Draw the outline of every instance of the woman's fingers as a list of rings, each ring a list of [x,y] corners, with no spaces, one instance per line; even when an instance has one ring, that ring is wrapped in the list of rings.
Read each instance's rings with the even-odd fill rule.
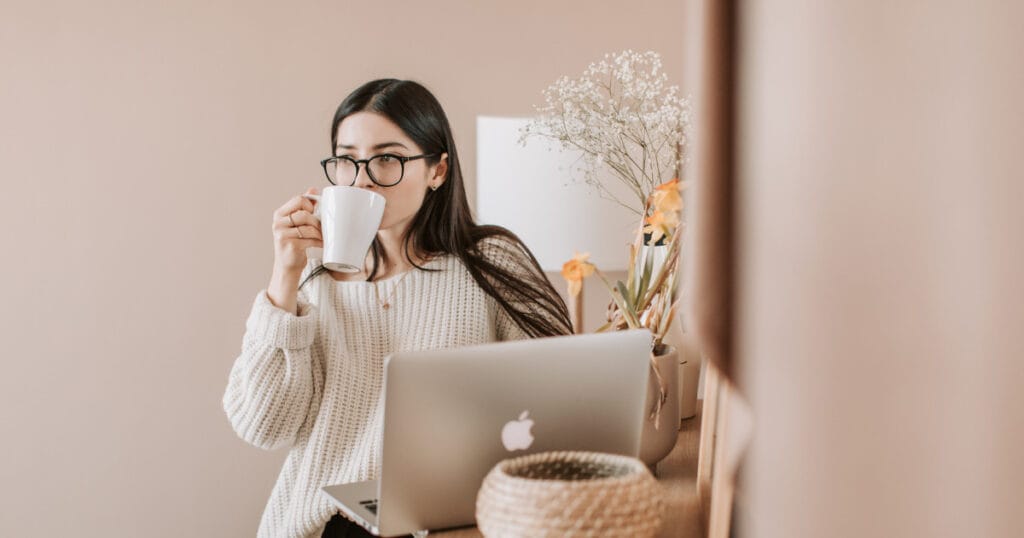
[[[279,220],[286,225],[294,227],[306,225],[318,228],[320,227],[320,222],[318,218],[310,212],[304,210],[300,210],[283,217]]]
[[[312,240],[317,242],[318,246],[322,246],[322,236],[319,229],[311,226],[300,226],[292,229],[295,230],[296,237],[301,240]]]
[[[302,234],[305,238],[311,235],[306,233],[307,227],[315,232],[314,237],[321,237],[321,224],[317,218],[306,211],[297,211],[292,214],[277,218],[273,222],[273,230],[283,230],[296,229],[296,227],[302,227]]]
[[[314,203],[308,199],[300,195],[290,199],[275,211],[274,214],[275,220],[288,215],[297,211],[303,210],[312,213],[314,210]]]
[[[281,234],[283,238],[311,239],[314,240],[322,241],[323,237],[319,228],[307,225],[301,225],[294,227],[286,227],[281,230]]]
[[[280,247],[285,249],[294,248],[304,249],[311,246],[323,247],[323,240],[319,230],[309,226],[302,226],[300,227],[292,227],[275,230],[274,234]]]
[[[316,239],[321,240],[322,236],[319,224],[315,219],[310,216],[300,216],[294,213],[292,219],[287,216],[275,220],[273,228],[274,234],[283,239],[293,238],[306,239]],[[295,225],[291,225],[293,220]]]
[[[296,237],[300,239],[313,239],[322,240],[322,234],[319,221],[315,216],[304,211],[299,211],[289,215],[276,219],[274,225],[274,231],[279,234],[282,238]]]

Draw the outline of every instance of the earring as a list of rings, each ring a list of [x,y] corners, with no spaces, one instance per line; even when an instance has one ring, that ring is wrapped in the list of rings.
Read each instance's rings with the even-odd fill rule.
[[[439,187],[441,185],[431,185],[430,188],[432,191],[436,191]]]

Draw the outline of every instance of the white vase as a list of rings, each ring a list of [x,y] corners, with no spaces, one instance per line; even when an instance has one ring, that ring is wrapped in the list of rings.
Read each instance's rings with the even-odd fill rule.
[[[665,343],[677,349],[679,359],[678,380],[679,388],[678,392],[680,413],[680,420],[691,418],[696,415],[696,405],[698,393],[698,384],[702,365],[702,361],[695,338],[691,335],[683,331],[680,319],[677,314],[664,338]]]
[[[680,420],[690,419],[696,415],[696,406],[698,398],[698,387],[702,364],[702,360],[694,339],[687,334],[680,345],[679,358],[680,356],[679,384]]]
[[[675,349],[670,346],[663,353],[655,357],[650,370],[647,395],[644,410],[644,424],[641,437],[641,443],[639,459],[651,467],[670,453],[674,447],[678,438],[679,421],[678,372],[678,356]],[[666,393],[666,397],[656,417],[650,417],[661,394],[661,389],[655,369],[660,374]]]

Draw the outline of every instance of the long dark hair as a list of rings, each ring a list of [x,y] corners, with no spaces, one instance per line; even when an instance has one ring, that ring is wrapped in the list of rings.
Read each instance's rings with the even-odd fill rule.
[[[335,155],[338,127],[345,118],[357,112],[370,111],[381,115],[393,122],[426,153],[437,155],[427,159],[430,165],[438,164],[442,152],[448,155],[447,178],[437,190],[428,190],[422,206],[414,217],[403,240],[403,252],[408,262],[418,270],[432,270],[414,263],[411,250],[415,248],[422,257],[447,254],[459,257],[481,289],[496,300],[522,330],[532,337],[570,334],[572,329],[566,305],[547,279],[535,257],[515,234],[501,227],[477,224],[473,221],[466,195],[458,156],[448,119],[439,102],[425,87],[415,82],[381,78],[362,85],[346,97],[337,109],[331,125],[331,153]],[[373,280],[385,255],[378,239],[374,239],[371,249],[373,263],[367,280]],[[529,267],[511,267],[496,262],[500,259],[528,260]],[[313,270],[300,286],[327,270],[321,265]]]

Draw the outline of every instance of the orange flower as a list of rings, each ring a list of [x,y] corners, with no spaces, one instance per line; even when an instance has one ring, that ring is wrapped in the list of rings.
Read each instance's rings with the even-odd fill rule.
[[[655,187],[655,191],[652,195],[652,203],[656,211],[660,211],[665,213],[681,211],[683,204],[680,193],[686,185],[680,183],[679,178],[675,178],[670,181]]]
[[[567,281],[569,294],[572,298],[576,296],[581,292],[583,279],[594,273],[595,267],[592,263],[588,262],[589,253],[579,253],[577,251],[572,259],[563,264],[562,273],[563,278]]]
[[[667,235],[673,231],[680,223],[678,214],[674,211],[670,212],[655,210],[654,213],[645,219],[645,226],[642,232],[651,234],[650,244],[656,244],[663,235]]]

